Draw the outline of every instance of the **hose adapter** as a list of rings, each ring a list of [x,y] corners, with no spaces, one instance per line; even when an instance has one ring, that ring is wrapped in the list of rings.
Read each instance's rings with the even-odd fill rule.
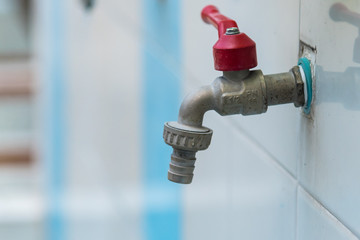
[[[167,122],[164,126],[163,136],[165,143],[173,147],[173,152],[171,156],[170,168],[168,172],[168,180],[178,183],[189,184],[192,182],[194,166],[196,160],[195,156],[197,151],[207,149],[210,145],[212,134],[213,133],[211,129],[204,127],[194,127],[181,124],[177,122]]]

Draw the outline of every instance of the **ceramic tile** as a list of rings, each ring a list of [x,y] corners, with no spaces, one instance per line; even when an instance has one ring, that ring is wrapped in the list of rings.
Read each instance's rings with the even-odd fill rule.
[[[212,142],[209,149],[198,154],[193,183],[184,188],[184,229],[185,239],[197,239],[201,238],[214,239],[295,239],[296,181],[265,152],[243,135],[226,120],[217,118],[216,114],[209,114],[207,123],[214,131]]]
[[[298,198],[297,235],[297,240],[317,240],[321,239],[332,240],[357,240],[358,238],[354,235],[337,219],[326,209],[313,198],[306,192],[302,188],[298,188]]]
[[[329,1],[323,0],[315,1],[303,0],[301,4],[301,39],[317,49],[315,75],[316,73],[316,87],[314,107],[311,119],[303,118],[300,124],[300,132],[301,146],[299,166],[299,179],[302,185],[346,226],[359,236],[360,232],[360,217],[357,210],[360,199],[360,191],[358,185],[360,178],[358,171],[360,164],[357,157],[360,153],[358,145],[358,138],[360,131],[358,124],[360,117],[360,105],[358,94],[360,73],[358,64],[355,60],[358,54],[356,46],[356,39],[358,35],[357,28],[347,22],[335,22],[330,15],[332,5],[340,1]],[[341,1],[350,11],[360,12],[360,3],[356,1]],[[347,14],[335,9],[332,14],[336,15]]]

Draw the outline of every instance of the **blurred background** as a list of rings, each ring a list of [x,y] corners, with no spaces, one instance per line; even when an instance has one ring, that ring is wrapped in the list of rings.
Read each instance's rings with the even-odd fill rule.
[[[357,140],[360,130],[356,127],[360,119],[358,99],[360,73],[358,63],[352,59],[359,55],[353,41],[358,38],[358,23],[354,14],[351,24],[332,20],[328,14],[334,0],[257,0],[197,0],[61,0],[0,0],[0,239],[10,240],[124,239],[128,240],[233,239],[305,239],[357,239],[360,235],[359,207],[360,195],[357,157],[360,153]],[[201,21],[200,12],[208,4],[216,4],[222,13],[237,21],[240,29],[257,42],[258,67],[266,74],[285,72],[298,63],[299,47],[305,45],[316,50],[317,83],[316,98],[312,114],[309,118],[291,104],[269,108],[267,114],[246,117],[240,116],[221,117],[212,111],[206,114],[204,124],[215,131],[210,149],[198,153],[193,183],[184,187],[167,181],[167,171],[172,149],[162,141],[163,122],[176,120],[181,101],[186,93],[210,82],[223,73],[213,70],[212,46],[217,41],[217,30]],[[356,0],[343,0],[344,4],[353,12],[360,12],[360,3]]]

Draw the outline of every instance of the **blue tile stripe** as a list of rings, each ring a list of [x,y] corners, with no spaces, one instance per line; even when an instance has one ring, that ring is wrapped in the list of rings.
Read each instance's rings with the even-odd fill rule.
[[[50,22],[46,31],[48,35],[48,55],[44,57],[49,60],[47,64],[48,72],[45,79],[45,83],[47,95],[46,100],[46,120],[47,124],[45,132],[46,160],[48,179],[48,186],[49,212],[47,222],[47,239],[54,240],[65,240],[64,227],[64,222],[62,204],[63,189],[64,187],[63,179],[64,167],[64,141],[65,137],[64,116],[64,58],[63,54],[64,50],[64,1],[52,0],[49,4],[49,9],[50,13],[45,14],[49,17]]]
[[[181,66],[180,17],[180,0],[173,0],[169,1],[159,0],[143,0],[143,24],[145,32],[142,45],[143,73],[143,112],[144,116],[143,121],[143,145],[144,149],[143,156],[144,208],[144,232],[143,236],[148,240],[180,240],[182,232],[181,199],[181,187],[167,180],[167,172],[169,164],[171,151],[171,147],[165,145],[162,139],[163,125],[165,121],[176,120],[180,103],[179,99],[180,93]]]

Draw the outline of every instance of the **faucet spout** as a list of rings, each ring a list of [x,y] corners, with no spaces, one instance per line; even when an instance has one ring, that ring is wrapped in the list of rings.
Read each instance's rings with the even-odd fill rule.
[[[211,85],[207,85],[202,87],[198,90],[188,95],[184,100],[181,105],[179,112],[178,119],[178,123],[190,126],[202,126],[204,115],[207,111],[215,109],[215,98],[213,90]]]

